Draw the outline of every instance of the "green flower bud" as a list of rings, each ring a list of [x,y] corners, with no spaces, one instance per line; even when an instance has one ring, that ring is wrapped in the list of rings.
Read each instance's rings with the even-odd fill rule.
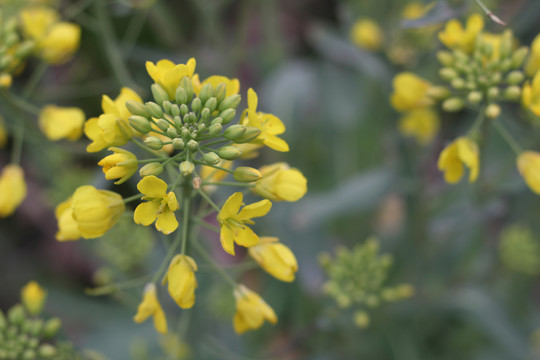
[[[504,98],[508,100],[513,101],[520,100],[521,96],[521,87],[517,85],[513,85],[508,87],[504,90]]]
[[[500,59],[505,58],[509,56],[512,50],[513,46],[513,36],[511,31],[507,30],[505,30],[502,35],[502,41],[501,41],[499,53],[500,53]]]
[[[157,104],[154,102],[146,102],[145,105],[146,109],[152,118],[161,118],[163,115],[163,111],[161,107]]]
[[[202,111],[201,113],[201,117],[202,121],[207,121],[210,117],[211,113],[210,109],[205,107]]]
[[[20,324],[25,320],[26,316],[23,306],[19,304],[17,304],[8,310],[7,316],[11,324],[19,325]]]
[[[518,70],[515,70],[507,74],[506,80],[507,82],[508,83],[512,85],[518,85],[524,80],[524,76],[523,72]]]
[[[155,83],[151,85],[151,91],[154,99],[157,104],[163,104],[163,102],[168,101],[169,101],[169,98],[167,93],[159,84]]]
[[[185,78],[182,78],[179,84],[185,91],[187,96],[186,103],[185,101],[186,104],[192,100],[194,95],[193,86],[191,80],[187,77],[183,77]]]
[[[162,106],[166,113],[171,114],[172,110],[172,103],[169,101],[164,101],[162,105]]]
[[[57,350],[56,349],[53,345],[49,344],[43,344],[39,347],[38,352],[39,356],[40,356],[46,359],[49,359],[53,357],[57,354]]]
[[[177,130],[173,127],[169,127],[166,131],[168,137],[172,139],[177,137],[178,135],[178,134]]]
[[[191,133],[188,129],[184,128],[183,128],[181,132],[183,138],[185,138],[189,137]]]
[[[212,85],[208,83],[203,86],[200,91],[199,94],[200,101],[204,104],[213,94],[213,89]]]
[[[210,126],[208,130],[208,135],[213,136],[214,136],[220,133],[222,129],[222,125],[218,123],[215,124]]]
[[[181,171],[182,176],[186,177],[191,175],[193,172],[195,168],[194,164],[192,162],[188,161],[184,161],[180,163],[179,167],[180,173]]]
[[[219,117],[223,119],[223,124],[227,124],[231,122],[234,118],[236,114],[236,110],[234,109],[229,109],[222,111],[219,115]],[[221,104],[220,107],[221,109]]]
[[[224,99],[226,95],[226,85],[223,83],[219,83],[214,90],[213,95],[217,100],[218,103],[222,102]]]
[[[486,107],[485,114],[488,118],[492,119],[496,118],[500,115],[501,111],[501,109],[499,105],[495,104],[491,103],[493,104],[490,104]]]
[[[182,104],[181,106],[180,104],[180,114],[181,116],[185,116],[189,111],[189,109],[186,104]]]
[[[490,83],[494,85],[499,84],[501,82],[502,78],[502,76],[501,72],[496,72],[492,74],[490,78]]]
[[[258,137],[261,132],[261,130],[255,127],[248,126],[246,129],[245,133],[240,137],[234,140],[234,142],[240,144],[249,142],[253,140],[257,137]]]
[[[463,63],[468,63],[469,61],[470,60],[468,55],[464,51],[457,49],[453,51],[453,55],[455,59]]]
[[[218,117],[213,120],[212,121],[210,125],[220,124],[221,126],[223,123],[223,119],[220,117]]]
[[[453,88],[460,90],[465,88],[465,81],[461,78],[457,77],[457,78],[452,79],[450,83]]]
[[[156,122],[157,127],[161,130],[165,132],[170,127],[170,123],[167,120],[163,119],[158,119]]]
[[[446,68],[442,68],[439,70],[439,74],[442,79],[446,81],[450,81],[457,77],[458,75],[458,73],[452,68],[444,67]]]
[[[131,114],[140,116],[147,119],[151,116],[144,104],[134,100],[127,100],[125,104],[126,107]]]
[[[173,123],[174,121],[174,123],[177,128],[181,128],[183,127],[183,123],[181,117],[179,116],[174,116]]]
[[[241,156],[242,152],[239,148],[231,146],[226,146],[217,150],[217,155],[218,154],[220,158],[227,160],[234,160]]]
[[[454,57],[453,56],[450,52],[446,51],[438,51],[436,55],[439,61],[442,65],[447,67],[451,67],[454,61]]]
[[[499,63],[499,68],[502,72],[506,72],[507,71],[512,67],[512,62],[511,58],[507,58],[503,60]]]
[[[436,100],[441,100],[447,98],[450,94],[450,92],[447,87],[443,86],[432,86],[428,88],[427,93],[428,96]]]
[[[197,138],[198,134],[199,133],[195,130],[191,132],[190,137],[191,139],[195,140]]]
[[[202,104],[201,105],[201,101],[198,97],[194,99],[191,104],[191,108],[193,112],[197,113],[201,110]]]
[[[28,347],[34,349],[35,347],[36,349],[39,344],[39,339],[34,337],[35,338],[30,338],[28,342]]]
[[[468,95],[467,99],[470,103],[474,104],[478,104],[483,100],[483,96],[482,92],[478,91],[471,91]]]
[[[204,162],[210,165],[214,165],[218,164],[221,160],[219,156],[213,152],[209,152],[204,154],[202,159],[203,159]]]
[[[162,164],[158,162],[154,162],[146,164],[142,167],[139,171],[140,176],[143,177],[152,175],[157,176],[161,174],[163,172],[164,168]],[[173,141],[173,146],[174,144],[174,139]]]
[[[170,111],[172,116],[179,116],[181,112],[179,106],[175,104],[172,104],[171,107],[171,111]]]
[[[18,47],[15,53],[15,57],[20,58],[18,59],[23,59],[27,57],[34,51],[35,47],[35,42],[31,41],[25,41]]]
[[[514,51],[511,58],[512,60],[512,68],[520,68],[523,63],[529,52],[528,48],[524,46],[523,46]]]
[[[177,88],[175,94],[175,98],[176,102],[178,105],[187,104],[188,97],[186,92],[184,88],[180,86],[180,87]]]
[[[43,320],[41,319],[35,319],[31,321],[28,333],[33,336],[37,336],[40,334],[43,327]]]
[[[25,349],[22,355],[22,360],[35,360],[37,355],[35,351],[31,349]]]
[[[51,338],[55,336],[57,334],[61,327],[62,323],[60,319],[55,317],[50,319],[45,323],[42,334],[46,338]]]
[[[224,131],[223,136],[224,137],[230,140],[234,140],[242,136],[246,131],[246,127],[242,125],[236,124],[229,127]]]
[[[450,112],[455,112],[461,110],[464,106],[464,101],[460,98],[455,97],[445,100],[442,104],[443,111],[444,110]]]
[[[194,113],[192,111],[184,116],[183,122],[186,123],[194,123],[196,121],[196,117]]]
[[[154,136],[149,136],[151,137],[147,137],[144,141],[144,144],[153,150],[158,150],[162,149],[163,145],[163,141],[159,138]]]
[[[215,110],[217,106],[217,99],[214,97],[210,97],[204,104],[204,108],[206,108],[210,110],[211,112]]]
[[[184,149],[185,145],[184,140],[180,138],[176,138],[172,140],[173,147],[178,150]]]
[[[225,98],[219,105],[219,111],[223,112],[224,111],[228,109],[235,109],[239,104],[241,100],[241,99],[240,95],[236,94],[235,94]]]
[[[233,178],[237,181],[242,182],[252,182],[260,180],[263,177],[259,170],[249,167],[239,167],[234,170],[233,174]]]
[[[198,148],[198,142],[192,139],[187,142],[187,145],[188,149],[192,151],[196,151]]]
[[[206,130],[206,124],[200,124],[197,126],[197,130],[199,130],[199,132],[204,130],[205,128]]]
[[[487,91],[487,98],[490,99],[496,99],[499,97],[500,93],[500,91],[498,87],[490,87]]]

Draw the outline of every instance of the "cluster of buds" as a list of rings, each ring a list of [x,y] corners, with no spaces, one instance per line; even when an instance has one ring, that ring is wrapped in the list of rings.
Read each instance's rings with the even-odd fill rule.
[[[510,270],[530,275],[538,275],[540,272],[540,245],[529,228],[522,225],[515,224],[508,227],[502,230],[499,248],[500,257],[504,265]]]
[[[359,327],[367,327],[369,323],[369,317],[365,309],[378,307],[385,302],[393,302],[403,300],[413,296],[414,288],[408,284],[404,284],[393,286],[386,286],[388,273],[392,265],[392,257],[388,254],[379,254],[379,243],[377,239],[371,238],[364,243],[356,246],[351,250],[343,247],[337,249],[335,259],[331,258],[330,254],[324,253],[320,256],[320,261],[329,279],[324,285],[324,291],[334,298],[339,308],[355,308],[354,320]]]

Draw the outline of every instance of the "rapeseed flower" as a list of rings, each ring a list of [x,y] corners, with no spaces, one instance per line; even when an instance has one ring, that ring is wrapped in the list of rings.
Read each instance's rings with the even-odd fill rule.
[[[157,331],[162,334],[167,334],[167,323],[166,319],[165,314],[161,306],[157,297],[155,284],[151,283],[148,283],[145,288],[142,302],[139,304],[137,312],[133,319],[137,323],[141,323],[148,319],[151,316],[153,316],[154,326]]]
[[[155,176],[151,175],[145,177],[138,183],[137,188],[143,195],[142,199],[147,201],[138,205],[134,213],[134,219],[135,223],[147,226],[151,224],[155,221],[155,225],[157,230],[165,234],[169,234],[176,230],[178,226],[178,222],[174,213],[179,207],[178,201],[174,192],[167,192],[167,184]]]
[[[116,184],[121,184],[130,178],[138,169],[138,162],[136,156],[132,153],[123,149],[115,147],[112,147],[108,149],[114,152],[113,154],[106,157],[101,160],[98,165],[103,167],[103,171],[107,180],[120,179],[114,183]]]
[[[46,299],[47,293],[36,281],[31,281],[21,289],[21,296],[22,302],[28,312],[32,315],[38,315],[42,310]]]
[[[4,167],[0,175],[0,217],[6,217],[12,214],[22,202],[26,196],[27,192],[26,184],[24,178],[24,171],[19,165],[11,164]]]
[[[244,285],[239,285],[234,291],[233,293],[236,300],[236,312],[233,321],[234,329],[237,334],[243,334],[245,331],[257,329],[262,326],[265,320],[266,320],[273,324],[277,323],[277,316],[273,310],[259,295],[245,287]]]
[[[181,79],[185,77],[191,78],[193,77],[196,65],[196,61],[194,58],[190,58],[186,64],[175,64],[171,61],[166,59],[162,59],[155,64],[149,61],[146,62],[146,68],[149,76],[167,92],[170,100],[174,100],[176,90],[178,87]]]
[[[468,53],[472,53],[475,46],[476,36],[484,29],[484,21],[482,16],[478,14],[471,14],[467,20],[465,29],[458,20],[453,19],[446,23],[444,30],[439,33],[439,40],[450,49],[458,49]]]
[[[249,255],[267,272],[278,279],[283,281],[290,282],[294,280],[296,271],[298,270],[298,266],[296,258],[291,250],[283,244],[279,242],[279,239],[275,237],[261,237],[259,243],[253,246],[248,249]]]
[[[41,110],[39,118],[39,126],[48,139],[55,141],[65,138],[71,141],[75,141],[81,137],[83,130],[83,125],[85,121],[85,114],[81,109],[74,107],[59,107],[52,105],[47,105]]]
[[[180,308],[186,309],[190,308],[194,305],[195,299],[195,290],[197,287],[197,281],[195,275],[195,271],[197,271],[197,265],[191,257],[184,255],[176,255],[171,261],[167,272],[163,280],[163,284],[168,283],[168,290],[170,295]]]
[[[517,159],[517,166],[520,173],[523,178],[530,189],[537,194],[540,194],[540,153],[532,151],[525,151],[520,153]]]
[[[252,189],[253,192],[263,197],[272,201],[296,201],[303,197],[307,191],[307,180],[299,170],[290,168],[288,164],[283,162],[261,167],[260,171],[263,177],[262,179],[257,181],[255,185]]]
[[[374,20],[367,18],[361,18],[356,21],[353,25],[350,32],[350,37],[352,42],[359,47],[372,51],[376,51],[380,49],[384,41],[384,35],[379,25]]]
[[[440,120],[436,112],[428,107],[413,110],[405,114],[399,121],[398,129],[402,135],[412,137],[421,145],[425,145],[431,142],[438,132],[440,125]]]
[[[438,166],[439,170],[444,171],[444,175],[446,182],[453,184],[458,182],[463,175],[464,169],[464,164],[469,170],[469,182],[473,182],[477,179],[479,170],[479,152],[477,144],[474,141],[467,137],[459,137],[445,148],[441,153],[438,160]]]
[[[535,75],[531,83],[528,82],[524,84],[522,91],[522,104],[533,113],[538,116],[540,116],[540,70]]]
[[[428,91],[431,87],[430,83],[414,74],[409,72],[403,72],[394,77],[393,84],[394,91],[391,97],[391,103],[394,108],[399,111],[408,111],[421,108],[424,108],[433,104],[433,100],[428,95]]]

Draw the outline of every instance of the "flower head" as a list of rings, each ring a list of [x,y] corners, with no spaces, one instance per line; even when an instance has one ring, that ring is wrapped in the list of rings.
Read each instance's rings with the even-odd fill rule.
[[[464,174],[463,165],[469,168],[469,182],[473,182],[478,178],[479,164],[479,152],[477,144],[469,138],[465,137],[459,137],[445,148],[441,153],[438,160],[438,166],[439,170],[444,171],[444,175],[446,182],[453,184],[458,182]]]
[[[267,199],[274,201],[296,201],[303,197],[307,191],[307,180],[299,170],[290,168],[288,164],[283,162],[261,167],[260,170],[263,176],[262,180],[257,181],[254,187],[252,188],[253,192]]]
[[[47,293],[36,281],[31,281],[23,287],[21,291],[21,296],[22,302],[27,310],[31,315],[35,315],[39,314],[42,310],[46,299]]]
[[[190,308],[194,305],[195,299],[195,289],[198,287],[194,271],[197,271],[197,265],[191,257],[184,255],[176,255],[171,261],[167,272],[163,280],[164,284],[168,282],[168,292],[180,308],[186,309]]]
[[[522,92],[522,104],[527,108],[533,113],[538,116],[540,116],[540,70],[535,75],[531,83],[528,82],[524,84]]]
[[[120,179],[114,183],[116,184],[121,184],[130,178],[138,169],[138,162],[136,156],[132,153],[123,149],[115,147],[112,147],[108,149],[114,152],[113,154],[106,157],[101,160],[98,165],[103,167],[103,171],[107,180]]]
[[[155,83],[159,84],[167,93],[171,101],[175,98],[175,92],[182,78],[186,77],[191,78],[195,72],[196,62],[194,58],[190,58],[186,64],[174,64],[172,61],[164,59],[159,61],[155,64],[149,61],[146,62],[146,68],[148,73]]]
[[[27,191],[24,179],[24,174],[23,169],[18,165],[12,164],[4,167],[0,175],[0,217],[6,217],[12,214],[22,202],[26,196]]]
[[[517,159],[517,166],[520,173],[523,178],[530,189],[537,194],[540,194],[540,153],[532,151],[525,151],[520,153]]]
[[[142,302],[139,304],[137,312],[133,319],[137,323],[142,323],[151,316],[153,316],[154,322],[154,326],[157,331],[162,334],[167,334],[167,323],[166,319],[165,314],[161,306],[157,297],[155,284],[151,283],[148,283],[145,288]]]
[[[69,108],[65,107],[59,107],[52,105],[47,105],[41,110],[39,118],[39,126],[48,139],[54,141],[65,138],[69,140],[74,141],[81,137],[83,125],[85,121],[85,114],[81,109],[74,107]]]
[[[484,22],[482,16],[478,14],[471,14],[467,20],[466,26],[464,29],[458,20],[450,20],[446,25],[444,30],[439,33],[439,40],[450,49],[459,49],[467,53],[471,53],[474,49],[476,37],[482,30],[484,26]]]
[[[231,255],[235,255],[234,242],[242,246],[249,247],[259,243],[259,237],[246,224],[250,225],[254,224],[252,218],[264,216],[270,211],[272,204],[269,200],[264,200],[245,206],[240,211],[240,208],[243,204],[243,194],[237,191],[228,198],[217,217],[218,221],[221,226],[220,240],[224,250]]]
[[[394,92],[391,97],[391,103],[394,108],[399,111],[407,111],[420,108],[424,108],[433,104],[432,100],[428,95],[428,90],[431,86],[430,83],[410,72],[404,72],[399,74],[394,78],[393,83]]]
[[[373,20],[368,18],[363,18],[357,20],[354,24],[350,32],[350,37],[353,43],[358,46],[366,49],[372,51],[379,50],[384,41],[384,35],[381,29],[377,23]]]
[[[176,230],[178,225],[174,212],[179,208],[179,204],[173,191],[167,193],[167,184],[155,176],[151,175],[145,177],[138,183],[137,187],[140,192],[145,195],[142,199],[147,201],[138,205],[134,213],[134,219],[135,223],[147,226],[156,221],[155,225],[157,230],[165,234],[169,234]]]
[[[219,84],[224,84],[226,89],[225,97],[232,96],[230,95],[238,94],[240,90],[240,84],[238,79],[234,78],[235,79],[230,79],[224,76],[219,76],[215,75],[209,77],[202,82],[200,82],[198,74],[194,74],[192,78],[193,87],[194,93],[198,96],[201,90],[204,85],[209,84],[215,89]]]
[[[239,285],[234,291],[234,296],[236,300],[236,312],[233,321],[234,329],[237,334],[243,334],[245,331],[257,329],[262,326],[265,320],[266,320],[273,324],[277,323],[277,316],[273,310],[259,295],[245,287],[244,285]]]
[[[413,137],[421,145],[425,145],[431,142],[439,130],[440,124],[440,120],[436,112],[429,108],[419,108],[411,111],[407,113],[400,119],[398,129],[403,135]]]
[[[286,246],[279,242],[279,239],[275,237],[261,237],[259,243],[253,246],[248,249],[249,255],[266,271],[273,276],[280,280],[290,282],[294,280],[298,267],[296,258],[291,250]]]

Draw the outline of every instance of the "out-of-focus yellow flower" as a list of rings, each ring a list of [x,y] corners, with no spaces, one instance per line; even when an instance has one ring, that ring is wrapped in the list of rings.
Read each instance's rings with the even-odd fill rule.
[[[258,97],[254,90],[250,88],[248,91],[248,109],[244,112],[240,121],[240,124],[247,126],[251,126],[261,130],[261,133],[250,143],[263,144],[277,151],[285,152],[289,151],[289,146],[284,140],[276,136],[285,132],[285,127],[279,118],[271,114],[261,112],[257,112]]]
[[[121,184],[130,178],[138,169],[138,162],[136,156],[132,153],[123,149],[115,147],[112,147],[108,149],[114,152],[113,154],[106,157],[101,160],[98,165],[103,167],[103,171],[107,180],[120,179],[114,183],[116,184]]]
[[[394,108],[399,111],[408,111],[420,108],[424,108],[433,104],[433,100],[428,95],[428,91],[431,86],[430,83],[414,74],[410,72],[402,72],[393,79],[393,85],[394,91],[391,96],[391,103]]]
[[[440,120],[436,112],[429,108],[424,108],[420,109],[416,109],[404,115],[399,121],[398,130],[405,136],[413,137],[420,145],[425,145],[431,142],[438,132],[440,125]]]
[[[224,250],[231,255],[235,255],[234,242],[242,246],[247,247],[253,246],[259,242],[259,238],[248,225],[254,224],[252,218],[264,216],[270,211],[272,204],[269,200],[264,200],[245,206],[240,211],[240,208],[243,204],[243,196],[241,192],[236,192],[229,197],[223,206],[217,218],[221,226],[220,239]]]
[[[91,118],[85,123],[84,132],[88,138],[94,141],[86,147],[88,152],[97,152],[107,147],[124,145],[130,140],[133,135],[128,119],[131,114],[128,110],[125,105],[128,100],[133,100],[139,102],[143,101],[131,88],[123,87],[119,95],[114,101],[105,94],[102,99],[102,108],[104,112],[99,118]]]
[[[539,69],[540,71],[540,33],[534,39],[531,45],[530,50],[529,57],[525,65],[525,71],[528,76],[532,76],[536,74]]]
[[[99,237],[103,235],[117,223],[125,209],[125,206],[122,198],[119,194],[105,190],[99,190],[90,185],[86,185],[78,188],[70,199],[58,205],[55,213],[57,218],[59,230],[56,235],[57,240],[61,241],[72,240],[76,240],[81,236],[86,239]]]
[[[435,4],[435,2],[425,5],[419,2],[413,2],[407,4],[402,11],[402,18],[409,20],[415,20],[423,17],[432,9]]]
[[[12,84],[12,76],[9,74],[3,73],[1,74],[0,75],[0,88],[1,88],[5,89],[10,87]]]
[[[138,183],[137,188],[141,193],[145,195],[142,199],[147,201],[138,205],[134,213],[134,219],[135,223],[147,226],[156,221],[155,225],[157,230],[165,234],[169,234],[176,230],[178,225],[174,212],[180,207],[175,194],[172,191],[167,193],[167,184],[155,176],[151,175],[145,177]]]
[[[279,242],[279,239],[275,237],[261,237],[259,243],[249,248],[248,251],[250,256],[257,261],[262,268],[270,274],[280,280],[290,282],[294,280],[296,271],[298,270],[298,266],[296,258],[291,250],[286,246]]]
[[[0,217],[6,217],[12,214],[22,202],[26,196],[27,190],[23,170],[19,165],[11,164],[4,167],[0,175]]]
[[[234,329],[237,334],[243,334],[245,331],[257,329],[262,326],[265,320],[266,320],[273,324],[277,323],[277,316],[273,310],[259,295],[245,287],[244,285],[239,285],[233,292],[236,302],[236,312],[233,321]]]
[[[485,32],[481,34],[481,39],[484,46],[488,44],[491,49],[491,55],[487,58],[492,61],[497,60],[500,58],[500,51],[503,39],[503,36],[500,34],[494,34]]]
[[[219,182],[223,180],[229,173],[226,171],[203,165],[200,170],[199,174],[203,182]],[[233,161],[227,161],[222,159],[217,165],[225,169],[231,169],[233,165]],[[216,185],[206,185],[201,188],[206,192],[211,193],[217,189]]]
[[[202,87],[207,84],[211,84],[214,90],[221,83],[225,84],[226,88],[226,92],[225,97],[232,96],[230,95],[238,94],[240,90],[240,83],[238,79],[234,78],[230,79],[224,76],[216,76],[218,75],[211,76],[206,79],[201,83],[198,74],[194,74],[192,78],[192,82],[194,93],[198,96],[199,93]]]
[[[528,82],[524,84],[522,91],[522,104],[537,116],[540,116],[540,70],[535,75],[531,83]]]
[[[438,169],[444,172],[445,181],[451,184],[457,183],[461,178],[464,171],[464,164],[469,170],[469,182],[473,182],[477,179],[479,170],[479,152],[477,144],[469,138],[465,137],[459,137],[445,148],[441,153],[438,160]]]
[[[82,134],[83,125],[85,121],[85,114],[81,109],[74,107],[59,107],[52,105],[47,105],[41,109],[39,120],[39,126],[48,139],[55,141],[65,138],[69,140],[74,141],[80,138]]]
[[[267,199],[274,201],[296,201],[303,197],[307,191],[307,180],[299,170],[290,168],[288,164],[283,162],[261,167],[260,171],[263,176],[261,180],[257,181],[255,186],[252,189],[253,192]]]
[[[194,58],[190,58],[186,64],[174,64],[172,61],[165,59],[159,61],[155,64],[149,61],[146,62],[146,68],[149,75],[157,84],[161,85],[168,95],[170,100],[174,100],[176,90],[179,85],[181,79],[185,77],[191,78],[194,73],[196,65],[196,61]]]
[[[484,21],[482,16],[478,14],[473,14],[468,17],[465,30],[459,21],[454,19],[447,22],[444,30],[439,33],[439,39],[444,45],[451,49],[459,49],[470,54],[474,49],[476,37],[482,30],[484,26]]]
[[[532,151],[525,151],[520,153],[517,159],[517,166],[520,173],[523,178],[530,189],[537,194],[540,194],[540,153]]]
[[[4,120],[0,115],[0,148],[2,148],[6,145],[7,141],[7,133],[4,122]]]
[[[162,334],[167,334],[167,323],[166,319],[165,314],[161,306],[157,297],[155,284],[151,283],[148,283],[145,288],[142,302],[139,304],[137,312],[133,319],[137,323],[142,323],[151,316],[153,316],[154,326],[157,331]]]
[[[368,18],[361,18],[356,21],[351,29],[350,33],[350,37],[352,42],[359,47],[372,51],[376,51],[380,49],[384,41],[384,35],[381,29],[377,23],[373,20]]]
[[[166,275],[163,280],[163,284],[168,283],[168,290],[171,297],[172,297],[179,307],[186,309],[190,308],[194,305],[195,299],[195,289],[198,287],[194,271],[197,271],[197,265],[191,257],[184,255],[176,255],[171,261]]]
[[[47,293],[36,281],[31,281],[22,288],[21,292],[21,296],[22,302],[28,312],[32,315],[38,315],[42,310],[46,299]]]

